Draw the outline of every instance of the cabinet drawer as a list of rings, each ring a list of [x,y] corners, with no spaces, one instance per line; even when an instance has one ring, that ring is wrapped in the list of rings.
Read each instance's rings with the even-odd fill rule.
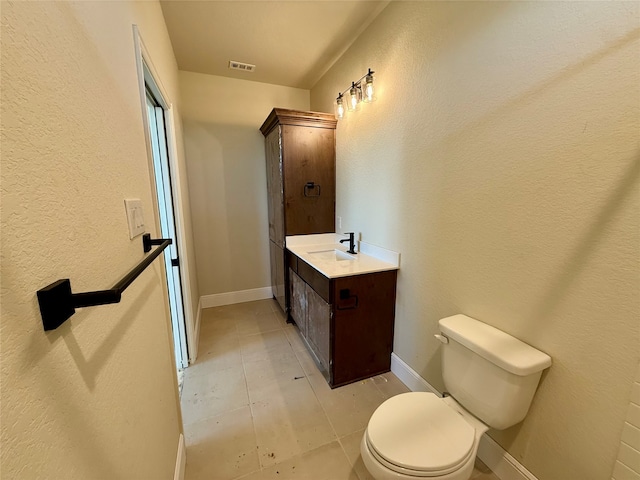
[[[298,261],[298,275],[320,295],[327,303],[331,303],[330,298],[330,282],[329,278],[324,276],[305,262],[303,261]]]

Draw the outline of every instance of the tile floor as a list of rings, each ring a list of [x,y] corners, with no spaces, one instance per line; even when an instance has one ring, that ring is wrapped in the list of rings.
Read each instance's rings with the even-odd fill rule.
[[[370,416],[384,399],[409,390],[391,373],[331,390],[318,370],[294,327],[286,324],[284,315],[274,300],[259,301],[206,309],[202,313],[198,361],[185,371],[181,401],[187,452],[186,480],[265,480],[269,479],[350,480],[371,479],[359,456],[359,443]],[[478,460],[472,478],[476,480],[499,480]]]

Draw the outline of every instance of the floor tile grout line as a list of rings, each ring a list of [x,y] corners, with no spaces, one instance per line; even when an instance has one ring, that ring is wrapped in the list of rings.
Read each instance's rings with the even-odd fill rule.
[[[254,437],[254,442],[257,451],[258,447],[257,432],[255,426],[254,412],[252,406],[252,400],[248,385],[244,356],[242,353],[242,347],[240,341],[240,336],[250,336],[248,335],[242,335],[239,330],[238,325],[237,318],[233,318],[234,328],[235,333],[240,356],[240,365],[243,371],[245,388],[247,393],[248,405],[251,416],[251,420]],[[258,463],[258,469],[247,473],[247,474],[239,477],[235,477],[232,480],[254,474],[263,470],[258,453],[256,452]],[[233,411],[240,410],[240,408],[232,410]],[[247,316],[244,313],[242,317]],[[263,332],[257,332],[260,334]]]
[[[235,412],[245,407],[250,406],[249,401],[248,388],[247,393],[248,404],[237,407],[230,410],[221,411],[215,414],[200,418],[198,420],[187,423],[183,423],[183,428],[194,424],[199,422],[208,420],[216,417],[221,415],[225,415],[230,413]],[[185,383],[188,379],[192,380],[201,376],[211,375],[209,374],[200,374],[187,377],[185,374]],[[234,320],[234,332],[236,336],[236,340],[238,340],[238,334],[235,322]],[[226,369],[238,368],[233,366],[229,366],[220,370],[228,370]],[[243,373],[245,376],[245,389],[246,387],[246,371],[245,373],[243,364]],[[198,393],[206,393],[199,390],[198,389]],[[184,390],[184,384],[183,386],[183,392]],[[238,344],[239,347],[239,341]]]
[[[362,480],[360,474],[356,469],[356,462],[352,463],[348,456],[346,452],[346,450],[341,440],[339,443],[343,452],[347,459],[347,461],[351,467],[353,472],[358,480]]]
[[[213,415],[208,416],[200,418],[198,420],[187,423],[183,423],[183,427],[189,427],[197,423],[210,420],[223,415],[226,415],[237,412],[245,408],[249,407],[249,405],[243,405],[236,408],[229,410],[222,411]]]
[[[253,333],[239,334],[238,334],[240,339],[240,337],[245,337],[258,335],[262,335],[266,333],[269,333],[284,329],[280,326],[278,326],[278,327],[266,330]]]
[[[304,368],[296,351],[294,349],[294,355],[300,366],[302,370],[305,374],[305,378],[307,381],[316,399],[330,426],[336,439],[339,441],[339,437],[335,428],[328,414],[319,398],[315,389],[309,380],[309,374]],[[292,348],[293,351],[293,345]]]
[[[245,387],[247,391],[247,395],[249,402],[249,407],[251,415],[251,419],[256,449],[255,450],[258,462],[258,469],[251,473],[259,471],[261,472],[263,468],[262,466],[262,462],[260,461],[259,448],[257,433],[255,422],[254,410],[252,405],[253,401],[250,391],[249,392],[247,377],[244,354],[243,356],[242,352],[242,346],[238,343],[240,350],[240,360],[244,373]]]
[[[293,456],[276,463],[263,467],[260,461],[260,471],[301,456],[309,452],[321,447],[337,441],[341,448],[342,452],[346,455],[342,446],[339,442],[339,439],[334,427],[308,378],[308,375],[301,363],[291,342],[285,331],[288,324],[283,325],[278,329],[283,331],[286,340],[300,368],[305,374],[305,379],[324,415],[333,432],[333,438],[329,441],[315,447],[311,450],[301,452]],[[253,402],[247,382],[247,387],[250,403],[250,409],[252,413],[252,419],[253,417],[253,409],[251,405]],[[241,355],[242,361],[244,370],[244,356]],[[257,433],[255,430],[255,422],[254,424],[254,431],[257,440]],[[246,369],[245,371],[245,383],[246,381]],[[347,456],[347,462],[350,463]]]
[[[258,445],[254,414],[251,404],[252,402],[252,398],[248,387],[247,376],[244,359],[241,348],[240,339],[240,330],[238,327],[238,317],[232,318],[234,327],[231,331],[235,336],[237,348],[240,349],[240,365],[242,369],[244,377],[244,382],[248,403],[249,410],[251,417],[252,426],[254,437],[254,443],[257,449]],[[197,422],[191,422],[185,425],[187,427],[193,423],[204,421],[217,416],[227,414],[245,407],[245,406],[225,412],[221,412],[215,415],[198,419]],[[248,473],[247,475],[263,470],[258,454],[256,453],[259,469]],[[278,329],[281,329],[280,323],[271,309],[270,314],[278,324]],[[248,314],[242,314],[243,319]]]
[[[316,398],[332,429],[337,441],[341,448],[342,452],[346,458],[349,465],[353,468],[355,468],[355,463],[352,463],[348,456],[342,440],[343,439],[359,431],[359,429],[352,432],[346,434],[341,437],[338,434],[332,421],[331,420],[317,394],[316,390],[308,379],[309,374],[303,367],[297,352],[294,349],[294,354],[300,365],[305,373],[306,378]],[[376,388],[383,398],[385,396],[381,390],[377,386],[374,381]],[[354,470],[358,478],[360,478],[358,472]]]
[[[355,471],[355,463],[352,463],[349,457],[346,452],[346,450],[343,444],[342,439],[347,437],[345,436],[346,437],[338,438],[338,442],[340,446],[343,453],[347,459],[347,461],[352,468],[358,478],[360,478],[360,477],[357,471]]]
[[[255,425],[255,419],[253,406],[253,401],[258,399],[254,399],[248,386],[247,376],[246,371],[245,356],[241,351],[240,353],[241,361],[245,378],[245,384],[249,401],[249,406],[251,414],[256,446],[256,449],[259,450],[257,435],[257,431]],[[243,336],[260,335],[264,335],[262,334],[282,330],[287,342],[291,347],[289,340],[284,332],[284,328],[278,320],[278,327],[270,330],[258,332],[254,334],[247,334]],[[248,474],[242,476],[247,476],[253,473],[260,471],[282,462],[278,462],[272,465],[263,466],[259,455],[258,456],[259,471],[258,469]],[[271,314],[275,317],[277,313],[272,310]],[[289,458],[294,458],[298,455],[294,455],[295,456]],[[282,460],[287,462],[288,459]]]
[[[281,326],[280,329],[283,333],[285,337],[287,343],[291,349],[293,355],[301,369],[305,374],[305,379],[310,388],[317,400],[317,397],[308,379],[308,377],[298,358],[292,345],[290,340],[286,334],[285,329],[286,327]],[[268,466],[261,469],[267,468],[292,459],[303,455],[309,451],[303,451],[292,457],[286,458],[286,459]],[[318,448],[336,440],[332,440],[324,444],[314,447],[314,449]],[[330,422],[329,423],[333,431],[333,427]],[[318,403],[322,409],[319,401]],[[326,418],[326,412],[322,411],[324,412]],[[328,417],[327,420],[328,422]]]
[[[294,354],[300,366],[305,373],[305,377],[310,386],[313,393],[328,422],[331,427],[334,434],[336,440],[340,446],[340,448],[348,463],[353,469],[356,464],[352,464],[347,454],[340,437],[337,433],[335,427],[323,405],[318,396],[316,391],[313,386],[309,380],[309,375],[304,368],[298,356],[296,351],[294,349]],[[355,472],[357,477],[359,478],[358,472]]]

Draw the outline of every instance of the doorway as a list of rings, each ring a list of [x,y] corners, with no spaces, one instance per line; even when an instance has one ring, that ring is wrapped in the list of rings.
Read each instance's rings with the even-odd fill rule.
[[[185,192],[176,133],[176,127],[180,121],[175,116],[175,109],[171,103],[171,99],[163,85],[137,26],[133,24],[134,47],[142,118],[148,157],[148,166],[151,177],[152,189],[155,193],[153,208],[155,222],[163,237],[172,239],[172,244],[165,251],[165,270],[168,294],[167,305],[171,318],[171,343],[173,347],[177,376],[176,388],[181,393],[183,373],[183,369],[196,360],[200,314],[199,308],[194,305],[191,270],[192,266],[191,253],[187,247],[189,238],[185,206],[183,202]]]
[[[165,259],[164,263],[167,283],[175,359],[178,371],[188,366],[189,353],[187,344],[180,261],[176,231],[175,214],[167,138],[167,124],[166,105],[154,86],[148,67],[144,64],[147,115],[153,162],[153,168],[161,233],[162,238],[172,238],[172,244],[164,251]]]

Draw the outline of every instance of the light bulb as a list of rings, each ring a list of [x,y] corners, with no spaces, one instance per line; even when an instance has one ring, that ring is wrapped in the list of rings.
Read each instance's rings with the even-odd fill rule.
[[[371,70],[369,70],[369,74],[367,74],[365,78],[364,95],[363,102],[368,103],[375,101],[374,89],[373,82],[373,78]]]
[[[355,85],[352,81],[352,86],[349,91],[349,96],[348,107],[349,111],[355,111],[359,108],[358,104],[360,103],[361,99],[362,91],[360,87]]]
[[[338,119],[340,119],[344,118],[345,110],[345,108],[342,94],[339,94],[339,95],[336,100],[336,115]]]

